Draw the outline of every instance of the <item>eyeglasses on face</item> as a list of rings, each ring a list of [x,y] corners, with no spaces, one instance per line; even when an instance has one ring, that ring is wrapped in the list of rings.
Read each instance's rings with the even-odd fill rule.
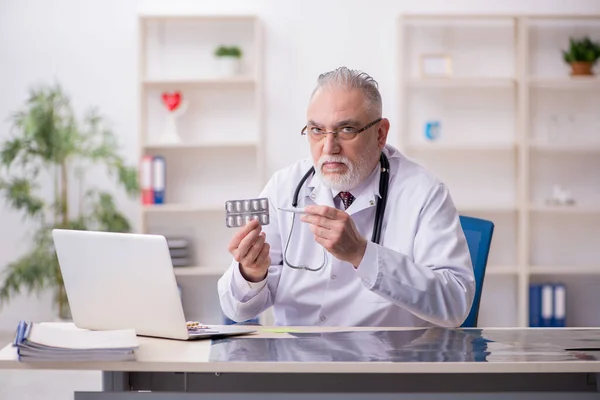
[[[334,134],[338,138],[345,141],[354,139],[358,134],[370,128],[380,122],[383,118],[379,118],[360,128],[358,128],[351,125],[343,126],[333,131],[328,131],[320,127],[316,126],[306,126],[301,130],[301,135],[306,135],[312,140],[317,141],[321,140],[326,137],[327,134]]]

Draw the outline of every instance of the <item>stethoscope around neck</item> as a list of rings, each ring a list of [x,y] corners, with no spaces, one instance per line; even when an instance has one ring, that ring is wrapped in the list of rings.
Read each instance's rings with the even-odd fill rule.
[[[376,212],[371,241],[378,244],[380,243],[381,233],[383,222],[383,218],[387,200],[387,195],[389,180],[389,163],[388,159],[382,151],[380,158],[380,164],[381,172],[379,184],[379,190],[381,198],[377,200]],[[287,252],[293,230],[296,217],[296,213],[293,213],[292,219],[292,223],[284,251],[284,262],[291,268],[300,270],[315,271],[321,270],[327,263],[327,253],[323,247],[323,260],[320,266],[316,268],[312,268],[305,264],[297,265],[291,264],[287,258]],[[296,188],[294,194],[292,201],[292,206],[297,208],[299,193],[306,180],[314,173],[314,167],[311,167],[302,178]]]

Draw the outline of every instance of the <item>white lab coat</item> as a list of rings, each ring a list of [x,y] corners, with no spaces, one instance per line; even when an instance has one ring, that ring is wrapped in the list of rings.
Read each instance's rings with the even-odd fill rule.
[[[242,277],[235,259],[217,284],[222,311],[235,322],[251,319],[272,306],[276,325],[297,326],[459,326],[467,316],[473,300],[475,283],[470,256],[457,211],[446,186],[421,166],[403,156],[398,150],[386,144],[384,151],[390,161],[390,180],[380,245],[370,242],[379,190],[379,165],[357,190],[351,191],[356,199],[346,211],[353,219],[360,233],[369,240],[365,254],[358,268],[327,254],[327,265],[318,272],[292,269],[283,262],[283,254],[294,214],[280,211],[278,207],[291,207],[294,192],[300,180],[313,164],[308,158],[274,174],[259,196],[269,198],[270,224],[263,227],[270,247],[271,265],[266,280],[258,283],[249,283]],[[297,215],[287,257],[291,264],[307,264],[313,268],[322,264],[322,247],[316,243],[308,226]],[[314,175],[305,182],[300,192],[298,207],[313,204],[336,206],[333,193]]]

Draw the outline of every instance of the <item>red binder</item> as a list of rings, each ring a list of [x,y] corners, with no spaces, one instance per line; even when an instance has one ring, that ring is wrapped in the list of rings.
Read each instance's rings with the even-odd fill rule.
[[[147,155],[142,157],[140,173],[140,186],[142,197],[142,204],[149,205],[154,203],[154,197],[152,185],[152,167],[153,157]]]

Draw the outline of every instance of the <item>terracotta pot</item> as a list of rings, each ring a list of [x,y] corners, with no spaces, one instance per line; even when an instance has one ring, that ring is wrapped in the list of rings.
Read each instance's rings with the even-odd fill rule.
[[[590,62],[574,62],[570,63],[572,70],[571,75],[573,76],[584,75],[593,75],[592,70],[592,63]]]

